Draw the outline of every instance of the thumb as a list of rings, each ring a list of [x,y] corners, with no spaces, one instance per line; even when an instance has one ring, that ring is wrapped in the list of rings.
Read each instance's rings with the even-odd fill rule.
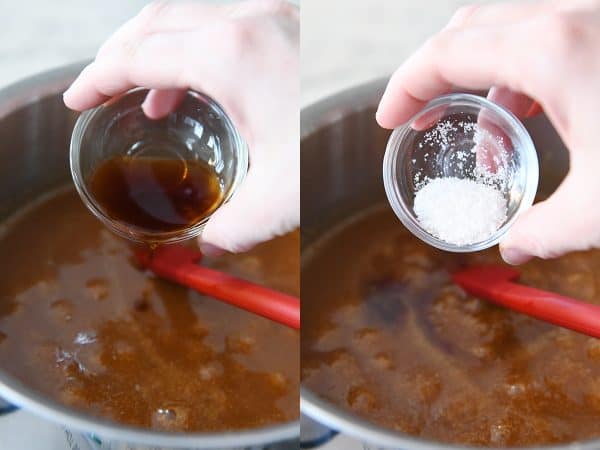
[[[228,202],[220,207],[213,215],[207,223],[200,238],[200,245],[202,250],[209,254],[218,254],[220,249],[235,253],[245,251],[257,244],[286,233],[297,227],[299,223],[299,183],[289,183],[293,175],[289,173],[282,173],[276,176],[266,168],[254,165],[249,171],[243,183]]]
[[[533,99],[526,95],[501,86],[494,86],[488,91],[487,99],[503,106],[519,118],[528,118],[542,111],[540,107]]]
[[[598,224],[600,220],[600,215],[592,200],[597,197],[583,181],[587,177],[575,176],[571,172],[564,181],[550,198],[533,206],[518,219],[500,244],[500,251],[503,258],[507,263],[516,265],[524,263],[533,257],[552,258],[560,256],[570,251],[590,249],[598,242]]]
[[[187,90],[183,89],[167,89],[161,90],[151,89],[147,95],[142,105],[142,108],[146,116],[151,119],[160,119],[165,117],[170,113],[176,110],[187,95]]]

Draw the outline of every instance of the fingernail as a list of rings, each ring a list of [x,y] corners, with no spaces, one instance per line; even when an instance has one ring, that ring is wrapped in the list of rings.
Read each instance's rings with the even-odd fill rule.
[[[68,96],[69,96],[71,91],[71,87],[68,88],[68,89],[63,92],[62,97],[63,95],[63,100]]]
[[[143,102],[142,102],[141,106],[142,110],[146,116],[146,117],[151,118],[148,111],[148,105],[149,105],[148,101],[148,97],[147,96]]]
[[[67,107],[71,108],[70,103],[70,97],[72,96],[73,92],[73,87],[75,83],[73,83],[64,91],[62,95],[63,101]]]
[[[525,115],[525,118],[529,118],[534,116],[538,114],[542,109],[538,103],[534,101],[531,105],[529,109]]]
[[[381,128],[388,129],[393,129],[393,127],[386,123],[386,122],[382,116],[382,114],[379,109],[378,109],[375,114],[375,118],[376,122]]]
[[[512,265],[519,265],[524,263],[531,258],[531,256],[520,250],[516,248],[501,248],[500,251],[502,257],[505,262]]]
[[[200,243],[200,249],[202,253],[203,254],[210,257],[216,257],[221,256],[226,253],[223,249],[212,244],[206,243],[202,242],[204,243]]]

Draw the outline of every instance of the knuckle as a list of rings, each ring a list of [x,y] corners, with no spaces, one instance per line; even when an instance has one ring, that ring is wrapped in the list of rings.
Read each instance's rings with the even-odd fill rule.
[[[233,237],[225,235],[220,238],[217,246],[231,253],[240,253],[245,251],[249,249],[251,245],[244,243]]]
[[[544,40],[548,39],[547,44],[555,57],[563,58],[570,54],[579,47],[585,38],[586,32],[584,25],[580,19],[575,15],[569,12],[563,11],[559,11],[551,14],[547,15],[543,21]]]
[[[525,234],[527,235],[521,236],[521,248],[525,250],[525,253],[527,253],[538,258],[547,259],[551,257],[547,248],[537,237],[530,234]]]
[[[539,253],[538,257],[545,260],[552,259],[554,259],[560,256],[562,256],[563,253],[555,249],[548,249],[542,248],[539,252]]]
[[[447,44],[448,40],[452,35],[452,30],[442,30],[437,33],[429,37],[425,42],[423,47],[427,52],[431,52],[431,54],[435,54],[439,52],[443,51]]]
[[[465,5],[458,8],[451,18],[449,22],[449,26],[463,26],[468,24],[471,18],[475,16],[477,11],[482,7],[476,4],[468,4],[470,5]]]
[[[172,3],[168,0],[155,0],[143,7],[141,11],[116,32],[113,36],[102,45],[97,54],[97,59],[103,59],[116,52],[121,56],[128,57],[132,57],[136,55],[141,40],[152,34],[153,23],[171,7]]]
[[[140,12],[139,17],[142,22],[146,23],[154,20],[164,14],[167,9],[171,6],[171,2],[168,0],[154,0],[144,7]]]
[[[543,259],[551,259],[561,255],[561,253],[556,248],[551,245],[548,245],[547,239],[544,238],[533,232],[523,232],[520,237],[519,241],[520,245],[519,247],[526,253],[533,256]]]
[[[221,31],[223,35],[224,42],[227,50],[231,56],[236,57],[240,56],[252,45],[254,29],[246,20],[237,20],[235,21],[228,21],[223,23]]]
[[[140,44],[140,40],[133,38],[124,40],[121,44],[122,55],[125,61],[131,61],[135,60],[137,55]]]
[[[261,8],[263,11],[274,14],[288,14],[294,9],[292,5],[287,1],[285,0],[259,0]]]
[[[160,19],[172,5],[171,1],[167,0],[154,0],[144,7],[136,17],[132,20],[131,29],[132,30],[131,34],[133,38],[141,39],[148,35],[152,34],[153,30],[156,26],[155,24],[160,21]]]

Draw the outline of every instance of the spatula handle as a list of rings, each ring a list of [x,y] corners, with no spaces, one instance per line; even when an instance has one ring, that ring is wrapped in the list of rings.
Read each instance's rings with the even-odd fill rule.
[[[587,303],[554,293],[509,282],[503,282],[494,287],[495,294],[489,296],[490,300],[533,317],[598,338],[600,338],[600,306]]]
[[[273,290],[228,274],[198,265],[183,258],[179,258],[175,252],[170,251],[162,257],[158,254],[146,262],[145,266],[161,277],[189,287],[202,293],[216,298],[222,301],[296,329],[300,329],[300,302],[298,298]]]

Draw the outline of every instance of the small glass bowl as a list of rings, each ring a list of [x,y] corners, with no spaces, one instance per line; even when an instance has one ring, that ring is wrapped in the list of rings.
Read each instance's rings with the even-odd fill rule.
[[[513,224],[518,216],[532,205],[537,190],[539,166],[534,144],[522,123],[507,109],[477,95],[457,93],[438,97],[430,102],[404,125],[395,129],[388,142],[383,163],[383,178],[387,197],[392,208],[402,222],[412,233],[425,242],[440,249],[453,252],[472,252],[495,246]],[[463,245],[457,245],[443,240],[428,232],[421,224],[414,210],[415,194],[426,181],[441,177],[480,180],[483,166],[489,175],[488,181],[501,192],[507,201],[507,218],[494,233],[484,240]]]
[[[153,244],[178,242],[200,235],[211,214],[231,197],[245,177],[248,167],[248,148],[235,126],[220,106],[208,96],[190,90],[175,110],[162,119],[150,119],[144,113],[141,106],[148,92],[146,88],[135,88],[95,108],[82,113],[75,124],[70,147],[70,167],[76,188],[86,206],[115,233],[133,241]],[[221,201],[213,211],[189,227],[181,229],[162,232],[144,229],[115,219],[96,201],[89,189],[90,178],[95,168],[105,160],[120,155],[131,157],[170,158],[186,161],[203,161],[213,168],[218,178],[222,192]]]

